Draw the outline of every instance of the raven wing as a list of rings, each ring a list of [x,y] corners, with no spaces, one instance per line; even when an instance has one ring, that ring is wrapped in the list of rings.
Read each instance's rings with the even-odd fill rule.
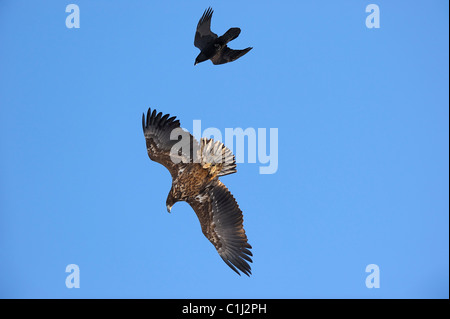
[[[236,201],[225,185],[216,178],[199,194],[186,200],[194,210],[200,222],[203,233],[214,246],[225,263],[233,270],[240,275],[239,270],[248,276],[251,274],[251,268],[248,262],[252,262],[251,255],[251,246],[247,241],[247,237],[243,225],[243,215]]]
[[[147,151],[150,159],[159,163],[166,167],[174,179],[177,176],[180,170],[184,168],[188,163],[192,163],[198,151],[197,150],[200,146],[199,144],[190,133],[181,129],[179,120],[176,120],[176,116],[171,117],[167,114],[163,116],[161,112],[157,113],[156,111],[149,108],[146,117],[143,113],[142,120],[142,125],[147,147]],[[177,143],[180,148],[172,149]],[[171,139],[171,134],[176,137],[178,139]],[[180,140],[185,142],[181,144]]]
[[[212,63],[216,65],[227,63],[236,60],[244,55],[252,49],[252,47],[247,48],[242,50],[235,50],[231,49],[227,46],[225,46],[222,50],[218,52],[215,56],[211,58]]]
[[[201,50],[202,50],[218,37],[217,34],[213,33],[210,28],[211,20],[213,12],[212,8],[210,6],[204,13],[200,19],[197,26],[194,42],[194,45]]]

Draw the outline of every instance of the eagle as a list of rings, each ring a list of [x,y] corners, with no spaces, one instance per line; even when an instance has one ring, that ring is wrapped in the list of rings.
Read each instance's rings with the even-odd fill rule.
[[[213,244],[220,256],[227,265],[238,274],[243,273],[250,277],[251,268],[248,262],[252,263],[252,254],[243,225],[243,214],[233,196],[225,185],[220,181],[219,177],[235,173],[236,169],[235,156],[222,142],[206,138],[202,138],[199,143],[189,132],[182,129],[177,118],[149,108],[146,115],[142,114],[142,124],[148,155],[151,160],[160,163],[169,170],[172,178],[172,186],[167,197],[166,206],[169,213],[176,202],[185,201],[191,206],[200,221],[201,229],[205,237]]]
[[[213,11],[210,6],[203,14],[198,23],[194,40],[194,45],[201,50],[200,54],[196,57],[194,65],[209,59],[216,65],[227,63],[236,60],[244,55],[252,49],[252,46],[242,50],[236,50],[230,49],[227,45],[227,43],[237,38],[241,32],[240,28],[230,28],[226,33],[219,37],[211,31],[210,27]]]

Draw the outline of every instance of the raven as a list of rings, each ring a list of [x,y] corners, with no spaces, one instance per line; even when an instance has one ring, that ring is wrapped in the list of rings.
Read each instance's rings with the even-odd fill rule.
[[[210,27],[213,11],[210,6],[204,13],[200,19],[197,26],[194,42],[194,45],[201,50],[200,54],[196,57],[194,65],[209,59],[216,65],[231,62],[239,58],[244,55],[252,49],[252,46],[242,50],[236,50],[230,49],[226,44],[238,37],[241,31],[240,28],[231,28],[223,35],[219,37],[211,31]]]

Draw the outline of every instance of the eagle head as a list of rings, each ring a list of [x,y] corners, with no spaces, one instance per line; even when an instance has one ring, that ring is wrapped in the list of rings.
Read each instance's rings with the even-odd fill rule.
[[[173,195],[173,190],[171,189],[167,197],[166,204],[167,209],[168,213],[171,213],[171,210],[174,204],[178,201]]]

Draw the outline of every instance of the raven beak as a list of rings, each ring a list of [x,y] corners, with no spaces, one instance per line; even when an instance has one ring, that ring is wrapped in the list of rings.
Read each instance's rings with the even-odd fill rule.
[[[195,61],[194,66],[198,64],[197,61]]]

